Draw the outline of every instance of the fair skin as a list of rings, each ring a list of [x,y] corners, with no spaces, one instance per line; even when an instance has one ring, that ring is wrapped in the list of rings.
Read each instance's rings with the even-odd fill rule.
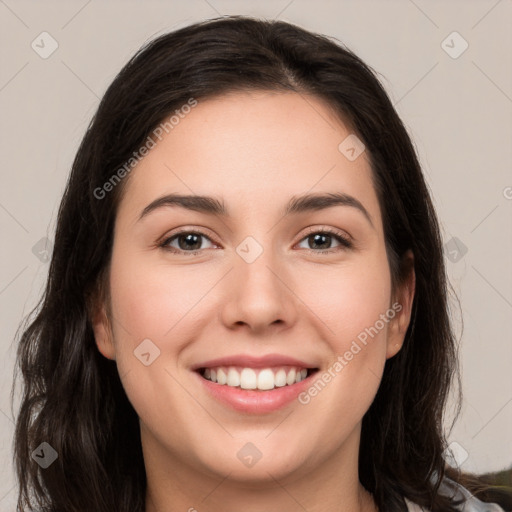
[[[372,499],[359,482],[357,469],[361,422],[378,389],[385,362],[400,350],[410,318],[414,288],[414,272],[393,295],[379,207],[366,152],[351,162],[337,147],[352,132],[317,98],[291,93],[254,91],[233,93],[202,101],[149,152],[130,175],[117,213],[109,280],[112,317],[109,322],[104,303],[93,319],[97,347],[105,357],[116,360],[123,386],[140,419],[141,437],[148,484],[146,512],[204,511],[221,512],[304,511],[313,512],[366,511],[377,510]],[[402,307],[307,405],[295,399],[274,411],[259,413],[237,410],[208,393],[193,365],[233,354],[263,355],[278,354],[303,360],[319,370],[317,377],[332,367],[337,357],[346,353],[357,336],[376,322],[397,301]],[[143,210],[158,197],[171,194],[212,196],[224,202],[229,214],[223,217],[170,205],[157,207],[140,218]],[[282,215],[290,198],[305,194],[344,193],[358,200],[370,217],[354,206],[345,205]],[[168,251],[157,245],[175,234],[178,228],[203,232],[195,244],[196,255],[172,253],[172,249],[186,251],[186,239],[174,238]],[[160,355],[146,367],[133,352],[147,338],[160,350]],[[249,264],[236,249],[250,235],[264,251]],[[237,453],[250,441],[262,456],[251,468],[242,463]],[[349,249],[332,237],[314,242],[310,233],[324,233],[327,227],[354,242]]]

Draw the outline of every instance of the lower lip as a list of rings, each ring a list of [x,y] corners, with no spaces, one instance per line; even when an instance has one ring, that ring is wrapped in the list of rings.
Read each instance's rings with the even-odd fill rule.
[[[246,390],[226,385],[220,385],[204,378],[198,372],[194,372],[205,388],[214,398],[238,411],[246,413],[260,414],[273,412],[282,408],[296,400],[299,394],[310,385],[310,380],[317,372],[314,373],[298,383],[272,389],[267,391],[255,390]]]

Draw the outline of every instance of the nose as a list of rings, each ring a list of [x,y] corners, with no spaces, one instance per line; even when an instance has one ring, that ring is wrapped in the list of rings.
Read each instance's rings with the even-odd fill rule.
[[[245,329],[254,334],[272,334],[289,328],[296,322],[297,316],[298,299],[293,292],[294,285],[290,270],[287,271],[283,263],[278,262],[270,249],[265,249],[254,261],[250,262],[237,254],[234,255],[234,267],[224,283],[224,294],[226,298],[221,311],[221,320],[228,329]]]

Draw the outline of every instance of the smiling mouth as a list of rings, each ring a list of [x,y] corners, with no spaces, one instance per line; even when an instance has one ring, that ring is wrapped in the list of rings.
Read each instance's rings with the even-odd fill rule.
[[[306,368],[290,366],[283,366],[263,368],[236,367],[234,366],[220,366],[211,368],[199,368],[197,371],[204,379],[220,385],[246,390],[252,390],[267,391],[284,387],[291,386],[304,380],[318,371],[318,368]]]

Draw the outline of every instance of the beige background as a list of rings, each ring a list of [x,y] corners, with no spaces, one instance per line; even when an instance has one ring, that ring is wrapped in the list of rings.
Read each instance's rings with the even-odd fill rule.
[[[14,510],[16,489],[10,460],[13,428],[10,394],[15,347],[12,340],[20,320],[35,304],[41,292],[48,267],[31,250],[43,236],[53,240],[56,213],[74,153],[103,92],[126,61],[147,39],[192,22],[222,14],[247,14],[290,21],[342,40],[377,71],[416,143],[439,215],[446,244],[455,236],[467,249],[466,253],[448,245],[447,268],[454,287],[461,300],[464,327],[461,355],[465,398],[463,412],[449,439],[457,443],[456,458],[465,470],[482,472],[510,467],[512,460],[512,380],[511,376],[512,250],[512,120],[512,0],[446,1],[406,0],[384,1],[264,1],[218,0],[123,2],[93,0],[57,2],[0,0],[0,61],[1,149],[0,226],[2,243],[0,273],[0,314],[2,330],[0,384],[0,459],[0,511]],[[45,37],[45,50],[51,49],[49,36],[38,36],[45,30],[59,43],[56,51],[45,60],[30,46]],[[467,51],[453,59],[467,41]],[[461,324],[455,308],[456,326]]]

